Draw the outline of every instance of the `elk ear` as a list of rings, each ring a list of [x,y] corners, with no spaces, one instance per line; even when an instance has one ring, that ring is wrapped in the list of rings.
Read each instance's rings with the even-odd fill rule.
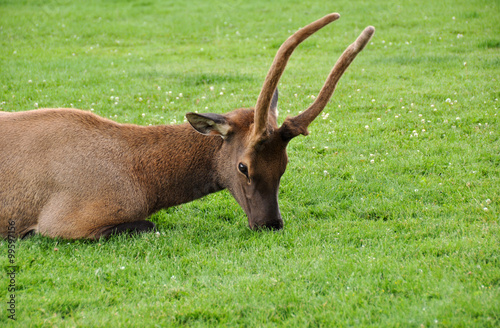
[[[187,113],[186,117],[188,121],[195,130],[205,135],[219,135],[224,138],[231,131],[231,127],[224,115],[210,113],[204,114],[191,113]]]

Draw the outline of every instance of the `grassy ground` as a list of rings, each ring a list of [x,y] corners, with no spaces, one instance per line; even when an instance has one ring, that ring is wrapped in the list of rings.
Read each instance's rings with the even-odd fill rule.
[[[16,323],[8,318],[9,287],[7,241],[0,242],[0,262],[5,273],[0,280],[0,325],[32,326],[297,326],[492,327],[500,325],[500,135],[498,111],[500,94],[500,9],[498,1],[335,1],[177,1],[34,1],[0,0],[0,109],[12,112],[44,107],[72,107],[88,109],[117,121],[146,125],[182,122],[185,111],[226,112],[235,108],[253,106],[278,45],[298,28],[330,12],[340,12],[341,19],[317,33],[296,50],[280,83],[280,119],[305,109],[319,89],[337,57],[367,24],[377,27],[376,36],[348,70],[329,106],[311,127],[311,136],[295,138],[288,147],[290,163],[282,181],[279,199],[286,226],[282,232],[250,232],[243,212],[228,193],[222,192],[185,205],[163,211],[152,218],[161,233],[130,237],[118,236],[102,242],[52,240],[38,236],[17,243],[15,265],[19,266],[15,279]]]

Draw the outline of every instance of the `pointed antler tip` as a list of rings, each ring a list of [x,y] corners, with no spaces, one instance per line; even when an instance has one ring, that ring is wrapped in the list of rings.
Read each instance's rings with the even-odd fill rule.
[[[362,50],[366,45],[372,37],[376,29],[372,26],[367,26],[363,31],[357,39],[353,45],[356,52],[358,52]]]
[[[330,14],[325,16],[326,19],[331,22],[336,20],[340,18],[340,14],[336,13],[332,13]]]
[[[373,26],[369,26],[365,28],[364,32],[370,35],[373,35],[375,31],[375,27]]]

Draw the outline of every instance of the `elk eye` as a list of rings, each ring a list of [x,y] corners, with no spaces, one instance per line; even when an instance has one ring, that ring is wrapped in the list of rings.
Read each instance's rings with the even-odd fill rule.
[[[248,178],[248,168],[245,164],[241,163],[239,163],[238,166],[239,171],[243,174]]]

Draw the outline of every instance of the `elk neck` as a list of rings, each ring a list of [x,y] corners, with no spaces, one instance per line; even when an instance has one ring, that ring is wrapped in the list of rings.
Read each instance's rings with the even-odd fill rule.
[[[219,182],[219,175],[217,171],[217,158],[223,142],[222,138],[216,136],[210,137],[199,134],[188,123],[179,125],[167,125],[143,127],[134,127],[126,140],[131,150],[131,168],[141,187],[145,190],[151,214],[161,209],[189,202],[207,195],[224,189]]]

